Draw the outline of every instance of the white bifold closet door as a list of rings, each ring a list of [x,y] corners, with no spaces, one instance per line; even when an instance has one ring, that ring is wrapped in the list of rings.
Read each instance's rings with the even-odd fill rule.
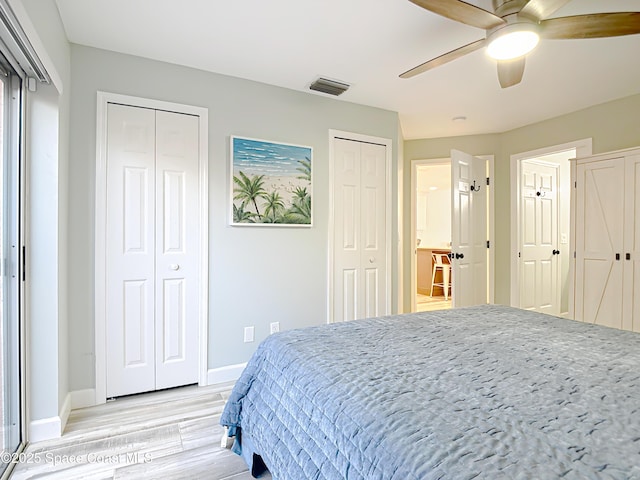
[[[386,146],[338,138],[334,140],[335,167],[334,176],[334,251],[333,288],[334,302],[333,321],[337,322],[378,316],[388,313],[387,296],[387,286],[386,229],[385,213],[386,201],[385,187],[386,183]]]
[[[109,103],[107,129],[107,291],[106,306],[107,398],[195,383],[198,379],[198,289],[199,230],[198,213],[198,118],[194,116]]]

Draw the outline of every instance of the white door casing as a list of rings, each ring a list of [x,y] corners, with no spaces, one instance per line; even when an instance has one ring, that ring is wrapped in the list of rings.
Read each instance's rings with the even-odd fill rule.
[[[171,295],[160,301],[161,296],[152,294],[152,299],[168,307],[167,315],[158,315],[155,319],[163,325],[156,327],[162,332],[168,326],[167,332],[185,333],[181,340],[175,335],[163,337],[162,348],[150,347],[157,355],[154,361],[158,369],[158,358],[161,366],[172,367],[179,363],[187,350],[194,354],[188,356],[191,363],[195,362],[196,375],[188,379],[188,384],[197,381],[201,385],[206,385],[208,377],[207,347],[208,342],[208,112],[205,108],[102,92],[97,93],[96,164],[95,323],[95,389],[91,399],[87,398],[83,403],[87,405],[105,403],[107,396],[107,320],[107,252],[108,248],[107,207],[107,113],[109,104],[129,105],[151,110],[160,110],[160,118],[173,112],[183,114],[176,117],[197,124],[195,136],[197,161],[196,167],[197,179],[184,186],[183,193],[190,196],[191,207],[186,207],[190,214],[182,218],[186,225],[196,220],[197,230],[185,237],[184,247],[191,249],[196,245],[198,259],[190,264],[182,259],[167,265],[174,277],[163,277],[159,265],[163,260],[159,257],[155,266],[161,281],[154,284]],[[177,168],[163,172],[160,168],[150,182],[162,186],[154,190],[154,195],[165,199],[173,206],[165,213],[174,219],[180,218],[182,207],[176,208],[181,202],[173,203],[180,195],[181,174]],[[179,141],[175,126],[169,125],[157,147],[170,157],[175,153],[175,140]],[[189,291],[189,301],[176,302],[186,291],[181,284],[180,275],[196,268],[195,288]],[[154,217],[155,229],[161,229],[171,245],[168,249],[173,256],[178,253],[175,248],[180,228],[166,229]],[[171,367],[168,372],[160,373],[158,387],[162,389],[165,381],[171,382]],[[191,331],[184,330],[186,324],[180,326],[180,321],[188,316],[196,319],[190,325]],[[158,207],[158,215],[164,215],[164,207]],[[195,343],[183,344],[188,338],[195,339]],[[156,203],[156,198],[150,198],[150,205]],[[128,174],[135,180],[135,170]],[[166,179],[167,188],[162,187]],[[193,204],[194,195],[198,201]],[[150,309],[157,306],[152,303]]]
[[[454,307],[474,305],[487,303],[487,204],[486,165],[484,160],[456,150],[451,150],[452,178],[452,247],[451,251],[452,277],[452,302]]]
[[[389,146],[350,138],[330,137],[332,152],[332,192],[331,197],[332,211],[330,248],[329,321],[343,321],[382,315],[390,312],[390,261],[389,240],[390,218],[388,183],[389,179]]]
[[[522,224],[520,217],[521,208],[520,204],[521,166],[524,161],[543,158],[545,159],[562,157],[562,161],[567,161],[572,158],[586,157],[592,155],[592,139],[588,138],[562,144],[555,145],[511,155],[510,160],[510,183],[511,187],[510,202],[511,233],[510,242],[510,306],[520,307],[520,289],[519,279],[521,278],[520,265],[521,228]],[[562,241],[559,250],[563,251],[559,263],[565,266],[559,267],[561,280],[559,288],[566,284],[562,296],[569,304],[562,307],[560,313],[571,318],[575,318],[574,305],[573,301],[575,288],[574,278],[575,262],[573,255],[575,248],[575,234],[574,230],[575,220],[575,210],[570,206],[575,204],[574,190],[575,172],[574,165],[568,173],[561,165],[560,174],[560,226],[559,233],[562,238],[562,232],[568,232],[568,238]],[[562,260],[563,255],[568,255],[568,259]],[[565,242],[570,239],[569,245]]]
[[[575,318],[588,323],[594,323],[615,328],[622,328],[623,306],[620,300],[623,287],[623,262],[621,258],[616,259],[616,255],[622,255],[624,219],[624,202],[625,164],[620,158],[577,165],[576,208],[576,295]]]
[[[559,165],[530,160],[526,160],[521,163],[520,188],[520,219],[521,243],[520,250],[520,308],[556,315],[560,312],[559,261],[560,248],[558,236]]]
[[[417,308],[415,291],[417,293],[417,213],[418,209],[417,188],[417,176],[418,168],[422,166],[436,165],[445,163],[451,165],[451,158],[435,158],[437,159],[416,160],[412,160],[411,165],[411,251],[412,253],[411,260],[411,301],[411,311],[415,312]],[[489,185],[487,195],[488,233],[488,239],[491,245],[495,245],[495,223],[493,214],[494,210],[494,191]],[[494,247],[488,249],[487,279],[488,279],[487,291],[488,303],[494,303]],[[489,178],[494,178],[494,155],[482,155],[477,157],[483,159],[486,163]]]

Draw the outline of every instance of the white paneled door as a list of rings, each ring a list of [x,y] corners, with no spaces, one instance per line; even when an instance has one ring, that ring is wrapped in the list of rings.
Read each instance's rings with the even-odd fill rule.
[[[560,313],[559,257],[560,253],[558,234],[558,195],[559,165],[524,160],[521,165],[520,188],[521,197],[519,218],[521,223],[520,256],[520,308],[556,315]]]
[[[333,140],[334,164],[334,223],[333,304],[333,321],[343,321],[376,316],[388,313],[387,286],[387,255],[386,186],[386,146],[336,138]]]
[[[452,249],[451,253],[452,275],[452,300],[455,307],[483,304],[487,303],[487,205],[486,164],[485,160],[452,149],[451,154],[452,182]]]
[[[199,230],[198,213],[198,118],[194,116],[109,103],[107,117],[107,225],[106,306],[107,398],[198,382],[198,287]]]

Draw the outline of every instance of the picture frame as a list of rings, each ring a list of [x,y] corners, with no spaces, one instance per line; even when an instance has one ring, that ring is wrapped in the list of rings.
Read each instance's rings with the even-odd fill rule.
[[[230,136],[230,190],[231,194],[230,209],[230,225],[235,226],[312,227],[312,202],[313,186],[312,175],[313,147],[237,136]]]

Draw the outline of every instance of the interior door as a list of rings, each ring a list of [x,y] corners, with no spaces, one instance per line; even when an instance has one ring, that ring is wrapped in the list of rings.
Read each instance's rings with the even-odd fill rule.
[[[334,216],[333,321],[344,321],[377,316],[388,313],[387,297],[386,218],[386,146],[335,138],[334,143]]]
[[[452,275],[452,302],[454,307],[467,306],[487,303],[487,193],[485,161],[460,151],[451,150],[452,185],[452,251],[451,255]]]
[[[198,117],[161,111],[156,111],[156,163],[155,168],[156,182],[156,226],[155,285],[156,389],[161,389],[198,382],[198,302],[199,280],[198,270],[200,227],[198,219],[198,188],[199,162]]]
[[[107,126],[107,239],[106,304],[107,398],[198,382],[198,276],[196,272],[199,236],[197,216],[198,208],[198,121],[196,117],[114,104],[109,104]]]
[[[625,167],[623,159],[612,159],[592,163],[578,164],[576,171],[576,303],[575,314],[577,320],[618,328],[622,328],[623,261],[621,257],[623,244]]]
[[[559,165],[524,160],[521,165],[520,205],[521,243],[519,251],[520,259],[520,308],[552,314],[560,314],[559,298],[559,256],[560,252],[558,237],[558,177]]]
[[[155,111],[113,104],[109,104],[107,132],[108,143],[107,178],[107,270],[106,274],[107,290],[106,312],[107,326],[107,398],[155,389],[155,318],[154,314],[155,282]]]

